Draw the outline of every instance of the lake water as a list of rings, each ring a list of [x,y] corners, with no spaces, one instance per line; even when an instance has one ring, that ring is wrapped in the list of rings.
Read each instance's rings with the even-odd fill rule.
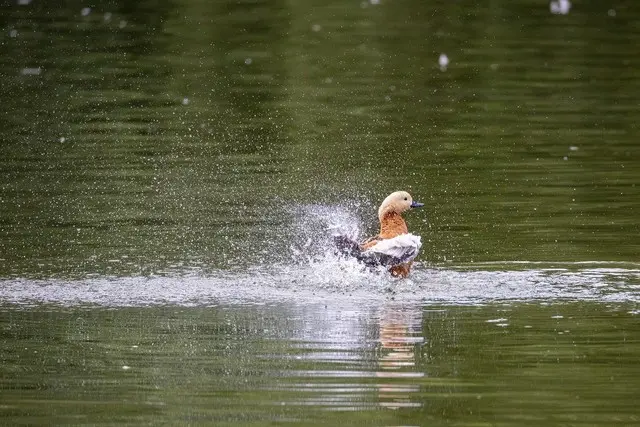
[[[544,0],[494,1],[483,5],[445,1],[110,1],[99,4],[18,0],[0,4],[0,391],[0,424],[223,425],[428,425],[493,426],[640,425],[637,397],[640,380],[640,132],[640,12],[633,1],[573,3],[567,14],[554,13]],[[385,195],[404,188],[426,207],[406,214],[409,229],[425,243],[410,277],[401,281],[334,256],[330,236],[337,230],[361,237],[376,233],[376,209]]]

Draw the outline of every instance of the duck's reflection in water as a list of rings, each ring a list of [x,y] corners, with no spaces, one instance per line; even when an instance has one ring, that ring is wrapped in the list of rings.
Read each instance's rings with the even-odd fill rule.
[[[381,307],[361,309],[342,307],[338,310],[324,310],[313,316],[303,316],[314,321],[298,325],[295,335],[290,337],[290,343],[287,350],[290,369],[280,372],[281,379],[275,389],[291,393],[285,404],[292,405],[317,406],[330,410],[350,411],[381,408],[414,408],[422,406],[419,400],[420,385],[425,374],[419,364],[422,345],[425,341],[422,330],[423,314],[420,305],[390,304]]]
[[[422,332],[422,309],[416,306],[388,305],[382,309],[380,315],[379,334],[379,352],[377,377],[386,380],[378,384],[378,402],[380,406],[396,409],[403,407],[418,407],[422,404],[412,400],[412,395],[420,391],[420,385],[410,379],[423,377],[424,373],[416,369],[416,358],[424,339]]]

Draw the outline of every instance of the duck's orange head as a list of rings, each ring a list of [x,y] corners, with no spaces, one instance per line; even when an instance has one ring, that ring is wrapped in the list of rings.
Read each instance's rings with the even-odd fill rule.
[[[398,191],[389,195],[382,203],[378,210],[378,214],[380,221],[388,214],[393,213],[401,214],[409,209],[414,208],[422,207],[423,204],[413,200],[410,194],[405,191]]]

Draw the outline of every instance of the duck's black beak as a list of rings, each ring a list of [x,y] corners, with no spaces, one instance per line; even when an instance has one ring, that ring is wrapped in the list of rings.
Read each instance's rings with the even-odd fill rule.
[[[416,201],[412,201],[411,205],[409,206],[412,208],[417,208],[425,206],[423,205],[425,204]]]

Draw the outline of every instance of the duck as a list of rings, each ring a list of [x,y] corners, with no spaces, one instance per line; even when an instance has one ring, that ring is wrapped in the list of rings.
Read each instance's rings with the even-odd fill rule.
[[[393,277],[406,278],[409,274],[413,261],[417,256],[422,245],[420,237],[409,233],[408,228],[402,214],[408,210],[423,207],[423,203],[415,201],[407,191],[397,191],[392,193],[384,199],[378,210],[378,217],[380,225],[380,232],[360,243],[344,235],[333,236],[338,253],[349,257],[353,257],[369,266],[386,266]]]

